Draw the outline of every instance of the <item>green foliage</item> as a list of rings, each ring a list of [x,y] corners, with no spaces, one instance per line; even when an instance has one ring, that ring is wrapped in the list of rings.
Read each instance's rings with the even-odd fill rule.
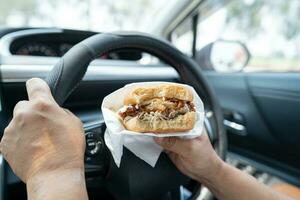
[[[248,35],[252,35],[256,34],[260,31],[261,23],[261,15],[260,13],[263,6],[263,0],[256,0],[254,3],[246,5],[243,1],[235,1],[229,4],[227,8],[227,17],[226,22],[229,24],[233,24],[237,27],[243,32],[247,33]]]
[[[233,25],[238,28],[241,32],[246,33],[247,37],[252,37],[258,34],[264,30],[262,26],[262,20],[267,14],[271,16],[281,24],[281,30],[279,30],[285,38],[289,40],[297,36],[300,30],[300,25],[299,21],[300,15],[300,1],[296,0],[252,0],[254,1],[246,0],[236,0],[228,4],[227,9],[227,17],[226,21],[228,25]]]

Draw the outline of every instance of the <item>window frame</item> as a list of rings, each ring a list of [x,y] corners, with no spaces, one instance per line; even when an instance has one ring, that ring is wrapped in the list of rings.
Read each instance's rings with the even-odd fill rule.
[[[188,20],[188,18],[193,18],[191,19],[192,23],[192,32],[193,36],[192,40],[193,42],[191,51],[192,53],[192,58],[195,58],[197,42],[197,27],[198,23],[202,23],[200,22],[206,19],[205,18],[209,16],[217,10],[221,8],[231,1],[229,0],[224,0],[224,4],[220,3],[215,3],[219,1],[217,0],[213,0],[211,1],[207,0],[203,0],[196,6],[186,15],[168,32],[165,34],[168,41],[172,42],[172,35],[177,28]],[[203,13],[207,13],[204,15],[200,15]],[[203,12],[203,10],[207,11]],[[175,20],[176,19],[172,20],[175,21]]]
[[[164,34],[168,40],[172,43],[171,38],[172,33],[183,23],[189,18],[194,18],[192,17],[197,16],[196,23],[197,21],[196,27],[203,21],[208,17],[212,15],[217,11],[222,8],[227,6],[227,4],[235,0],[223,0],[220,2],[220,0],[203,0],[200,4],[195,7],[191,12],[181,19],[181,21],[171,29],[169,29],[170,31]],[[288,69],[277,69],[270,67],[270,69],[265,68],[257,69],[247,66],[246,68],[239,72],[248,73],[300,73],[300,69],[299,68],[298,70],[296,66],[296,70],[290,68]],[[201,37],[202,36],[197,34],[197,28],[195,29],[193,24],[192,33],[193,31],[193,35],[192,42],[193,40],[192,49],[192,58],[195,58],[195,56],[197,49],[197,38]],[[249,51],[248,47],[247,45],[247,50]],[[250,59],[248,64],[250,63]],[[194,19],[191,20],[194,21]]]

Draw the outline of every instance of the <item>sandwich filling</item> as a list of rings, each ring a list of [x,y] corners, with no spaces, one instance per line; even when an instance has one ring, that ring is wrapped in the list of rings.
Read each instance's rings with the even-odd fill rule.
[[[135,105],[129,105],[122,107],[119,111],[119,116],[125,121],[137,116],[139,120],[143,121],[164,120],[170,120],[175,118],[180,115],[183,115],[189,112],[194,112],[195,108],[193,103],[189,101],[185,101],[173,98],[169,99],[165,98],[154,98]]]

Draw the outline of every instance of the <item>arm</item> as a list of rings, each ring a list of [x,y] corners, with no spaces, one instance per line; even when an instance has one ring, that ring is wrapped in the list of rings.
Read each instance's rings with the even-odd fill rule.
[[[284,195],[273,190],[269,187],[258,182],[257,182],[255,178],[225,163],[224,163],[218,175],[213,178],[209,180],[204,181],[205,186],[209,188],[216,197],[223,200],[249,200],[256,199],[275,200],[279,200],[292,199],[285,196]]]
[[[76,169],[72,170],[68,169],[66,170],[62,170],[41,174],[43,175],[37,175],[33,177],[27,181],[27,191],[28,199],[33,200],[37,200],[41,199],[45,200],[60,199],[68,200],[79,199],[83,200],[84,199],[88,199],[86,190],[84,174],[84,170],[78,170]]]
[[[62,108],[57,105],[51,94],[49,87],[42,79],[30,79],[26,84],[29,101],[21,101],[14,107],[13,118],[10,123],[6,128],[0,144],[0,149],[5,158],[14,172],[21,180],[27,184],[27,189],[28,199],[34,200],[39,199],[51,200],[58,199],[79,199],[83,200],[88,199],[85,183],[84,172],[84,158],[85,140],[81,121],[69,111]]]
[[[254,199],[275,200],[291,199],[256,181],[254,178],[227,164],[220,159],[213,149],[206,132],[204,132],[200,137],[190,140],[179,139],[174,137],[168,138],[155,138],[155,141],[165,149],[168,153],[170,158],[180,171],[186,175],[203,184],[220,200],[250,200]]]

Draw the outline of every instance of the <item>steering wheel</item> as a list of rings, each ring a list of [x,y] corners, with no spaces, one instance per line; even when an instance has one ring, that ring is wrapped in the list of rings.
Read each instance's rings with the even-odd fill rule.
[[[104,54],[120,50],[136,50],[146,52],[157,57],[174,68],[180,76],[180,81],[194,87],[196,91],[204,102],[206,112],[209,113],[207,118],[210,122],[209,133],[210,139],[218,155],[223,159],[225,158],[227,143],[225,132],[223,126],[223,120],[221,110],[213,92],[202,73],[201,68],[190,58],[182,53],[166,41],[149,35],[138,33],[128,33],[108,33],[98,34],[84,40],[73,47],[62,57],[49,74],[46,80],[56,101],[61,106],[67,98],[78,85],[87,70],[90,62]],[[98,151],[98,155],[93,157],[95,166],[97,166],[97,159],[101,158],[107,161],[98,170],[103,170],[102,174],[106,186],[109,191],[113,191],[113,194],[116,199],[160,199],[165,194],[171,191],[172,199],[181,199],[174,196],[179,186],[188,184],[192,191],[192,198],[195,198],[203,188],[199,184],[180,173],[164,153],[162,153],[154,169],[136,157],[125,148],[120,168],[118,169],[110,159],[108,150]],[[98,138],[98,140],[103,142],[103,134],[97,135],[97,130],[92,137]],[[106,128],[102,126],[96,128],[101,129]]]

